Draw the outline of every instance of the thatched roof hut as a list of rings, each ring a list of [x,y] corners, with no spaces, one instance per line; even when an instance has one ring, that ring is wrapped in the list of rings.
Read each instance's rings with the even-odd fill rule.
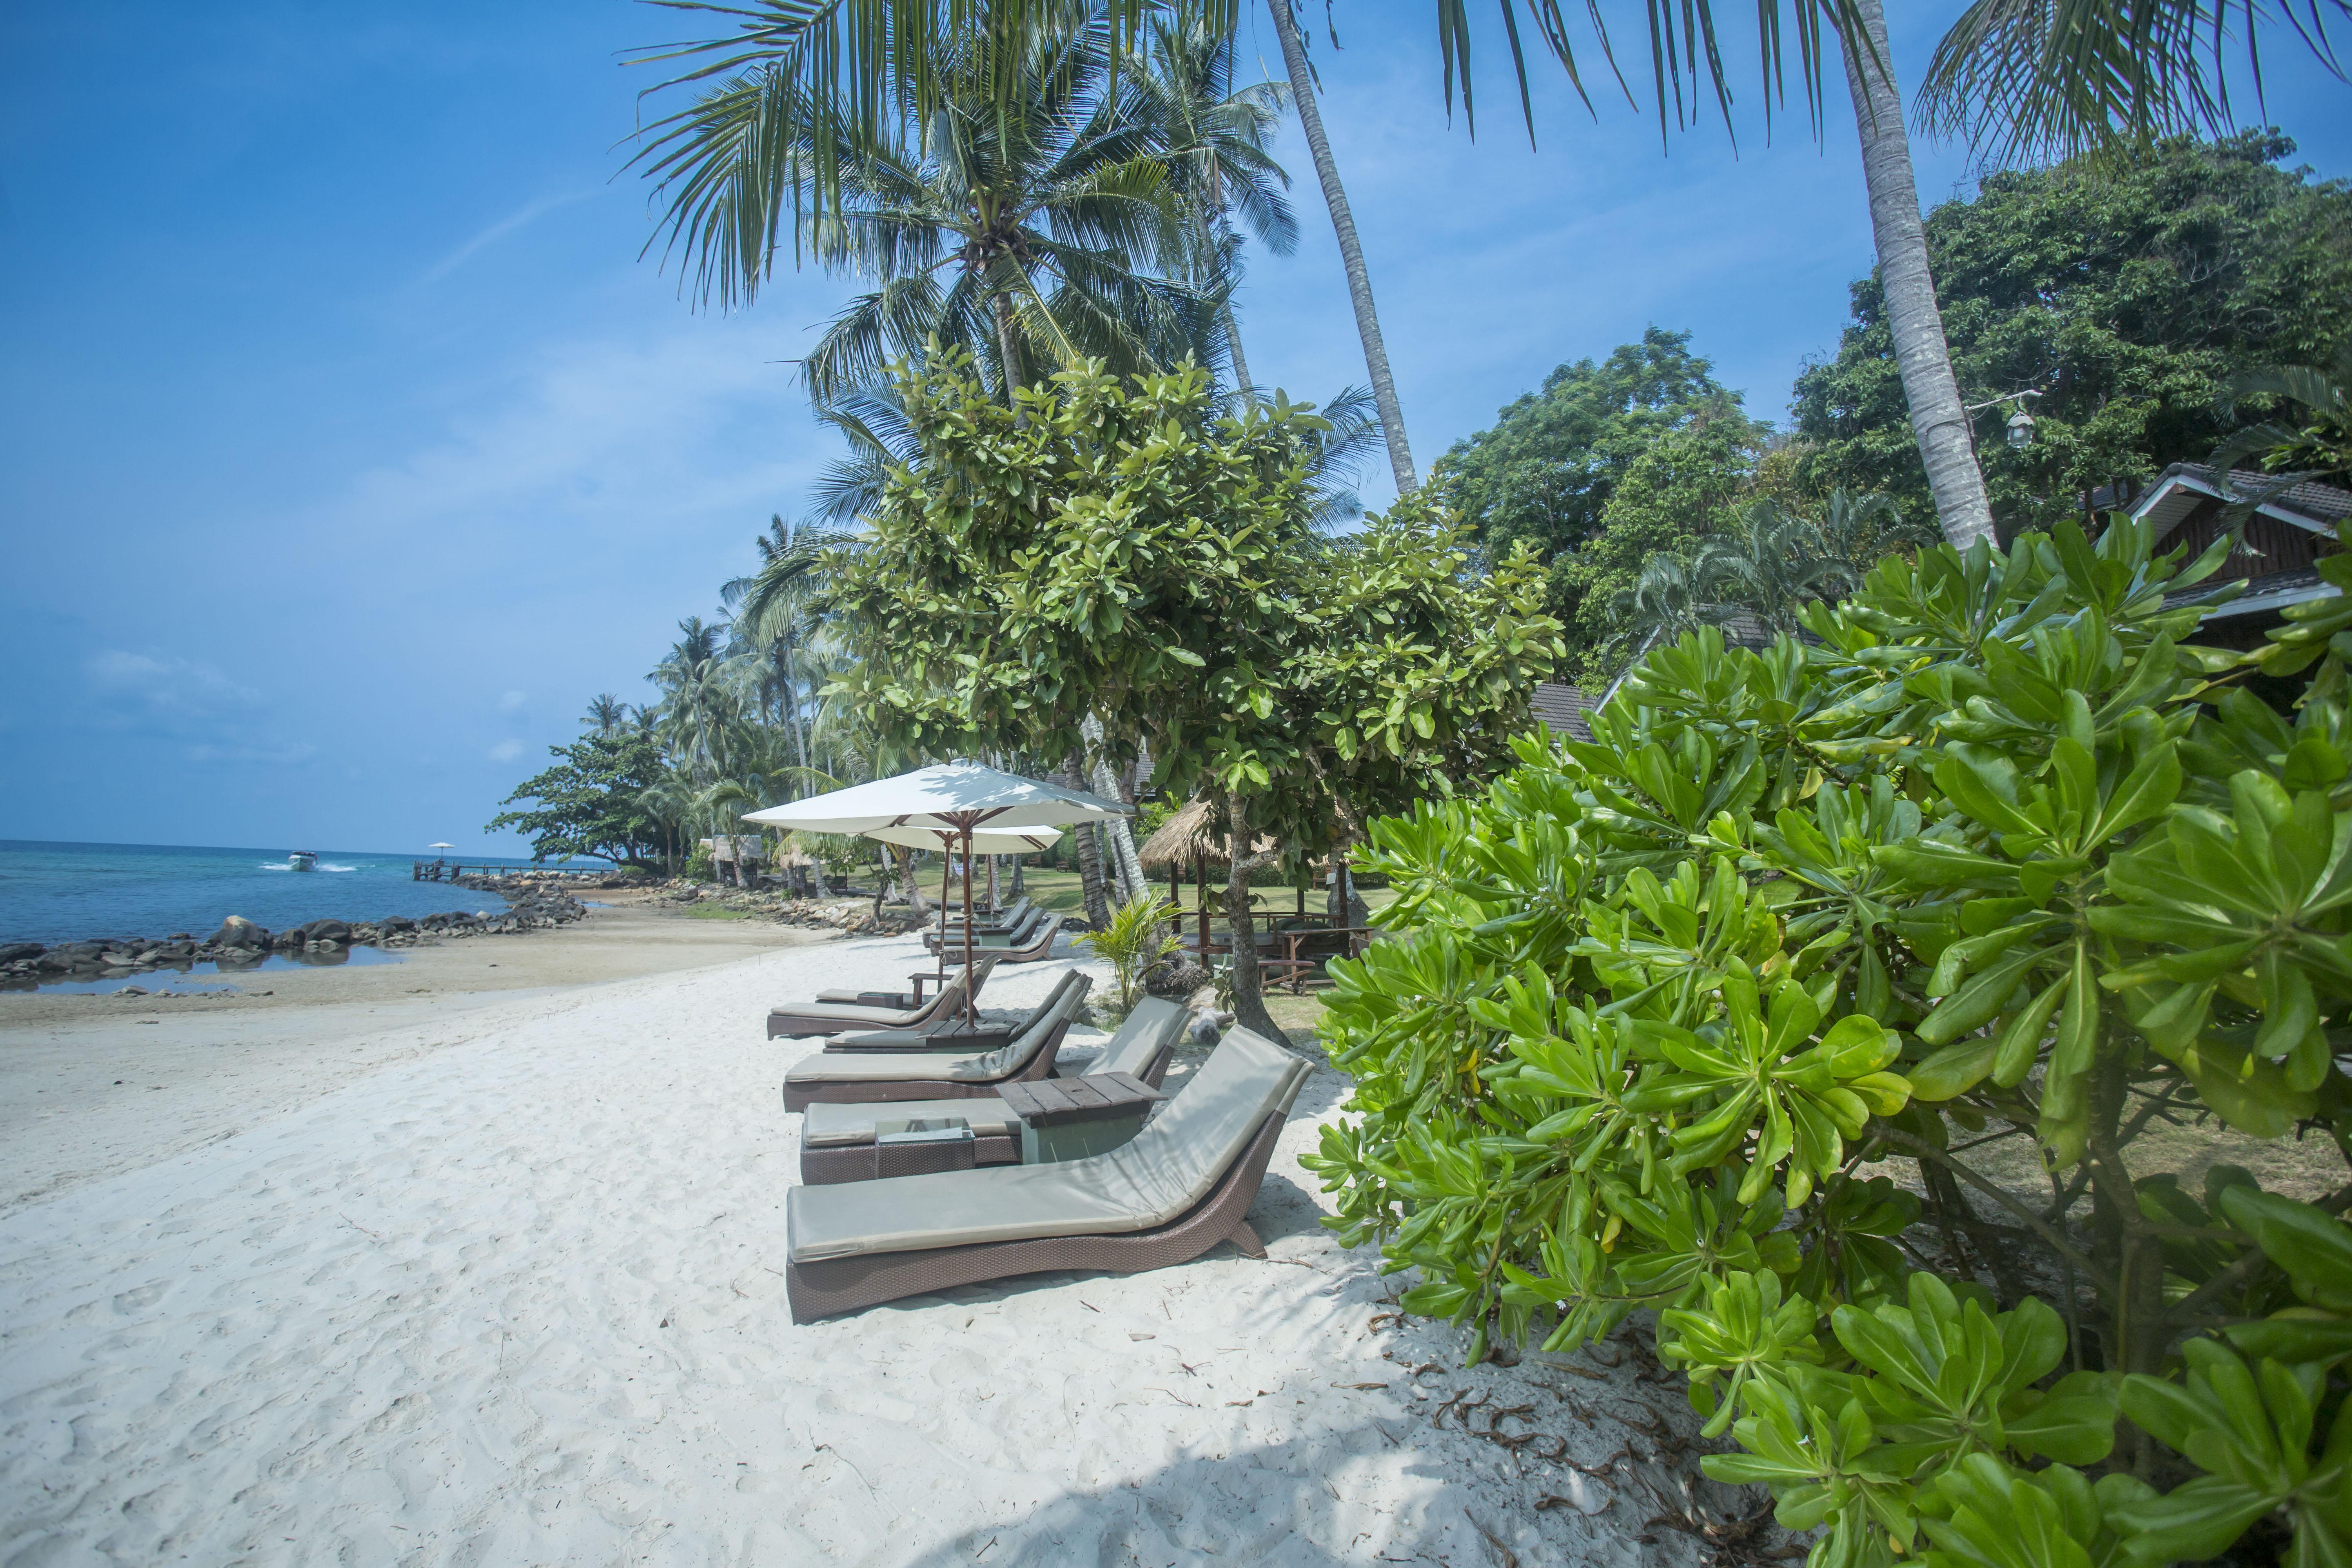
[[[1197,799],[1187,804],[1145,841],[1137,853],[1146,872],[1163,870],[1174,866],[1192,870],[1205,865],[1223,865],[1229,860],[1226,836],[1218,830],[1211,803]],[[1276,847],[1276,839],[1263,837],[1255,847],[1261,851]]]

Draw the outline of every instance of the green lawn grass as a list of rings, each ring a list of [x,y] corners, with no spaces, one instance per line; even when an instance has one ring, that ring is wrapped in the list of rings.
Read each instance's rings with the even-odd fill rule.
[[[747,920],[754,918],[754,910],[707,903],[698,903],[687,911],[688,918],[707,920]]]
[[[1055,913],[1083,915],[1084,906],[1081,880],[1076,870],[1045,870],[1030,868],[1024,872],[1024,892],[1036,905]],[[1252,889],[1261,910],[1280,916],[1294,912],[1297,907],[1297,894],[1291,889],[1275,887],[1261,887]],[[1181,888],[1177,901],[1189,919],[1196,917],[1199,906],[1195,888],[1188,883]],[[1360,895],[1370,908],[1377,910],[1394,900],[1392,889],[1363,889]],[[1324,908],[1324,892],[1319,889],[1309,890],[1306,904],[1310,914],[1319,916]],[[1222,920],[1223,886],[1220,882],[1208,889],[1213,915]],[[1154,882],[1155,890],[1164,899],[1170,895],[1164,879]],[[1010,902],[1008,880],[999,883]],[[976,880],[975,899],[984,897]],[[960,900],[960,888],[954,896]]]

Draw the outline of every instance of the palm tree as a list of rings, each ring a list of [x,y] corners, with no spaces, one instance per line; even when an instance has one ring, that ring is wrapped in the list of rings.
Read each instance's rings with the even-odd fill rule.
[[[1601,650],[1602,660],[1620,670],[1603,692],[1603,700],[1623,679],[1623,672],[1654,646],[1668,643],[1702,626],[1717,624],[1738,608],[1709,597],[1700,574],[1690,560],[1675,554],[1658,554],[1645,562],[1633,587],[1618,593],[1611,607],[1616,628]]]
[[[1734,532],[1704,540],[1689,572],[1700,597],[1726,609],[1738,605],[1753,612],[1775,632],[1794,631],[1800,611],[1808,603],[1850,591],[1858,579],[1848,562],[1829,549],[1821,529],[1766,499],[1750,504]],[[1638,584],[1633,595],[1639,600],[1643,589]]]
[[[609,735],[625,726],[628,721],[629,708],[614,694],[603,693],[593,699],[583,720],[583,724],[593,727],[599,734]]]
[[[1234,52],[1230,31],[1212,28],[1198,10],[1189,9],[1151,21],[1150,65],[1136,83],[1143,111],[1154,123],[1156,142],[1194,226],[1195,261],[1191,280],[1215,300],[1237,387],[1247,402],[1255,390],[1229,296],[1238,270],[1239,241],[1231,226],[1236,213],[1270,252],[1287,256],[1297,247],[1297,226],[1285,194],[1289,175],[1265,153],[1265,142],[1283,109],[1285,88],[1270,81],[1234,89]]]
[[[2297,411],[2291,419],[2276,416],[2236,432],[2216,448],[2207,461],[2221,473],[2233,499],[2229,516],[2237,527],[2259,507],[2300,484],[2315,481],[2342,486],[2352,474],[2352,343],[2347,343],[2326,371],[2303,366],[2272,366],[2248,373],[2233,385],[2229,402],[2231,408],[2253,398],[2267,398]],[[2264,476],[2258,480],[2240,481],[2233,472],[2251,461]]]
[[[1290,0],[1268,0],[1296,105],[1334,227],[1373,395],[1398,493],[1406,496],[1416,489],[1417,477],[1378,318],[1361,245],[1316,101],[1315,84]]]
[[[1812,523],[1822,537],[1822,549],[1843,565],[1852,583],[1856,585],[1885,557],[1900,549],[1922,547],[1935,542],[1935,532],[1906,517],[1892,497],[1875,492],[1855,495],[1842,487],[1833,489],[1822,512]]]
[[[722,653],[726,627],[693,616],[680,622],[681,637],[663,662],[646,677],[666,693],[656,711],[655,731],[694,780],[706,781],[722,772],[726,749],[740,713],[738,668]]]
[[[892,359],[923,360],[936,341],[992,366],[1006,398],[1042,366],[1097,356],[1118,370],[1172,364],[1204,344],[1202,296],[1170,276],[1186,270],[1193,246],[1181,200],[1155,151],[1131,73],[1113,82],[1100,27],[1045,38],[962,37],[933,43],[927,68],[942,89],[913,121],[913,140],[856,135],[770,69],[745,70],[653,130],[638,159],[667,198],[669,242],[698,263],[703,288],[728,303],[749,303],[775,261],[781,212],[819,206],[828,177],[833,190],[824,221],[791,238],[828,269],[877,283],[838,315],[803,364],[804,383],[820,404],[877,382]]]
[[[1917,99],[1922,129],[1931,134],[1958,133],[1994,164],[2023,160],[2056,160],[2145,145],[2160,136],[2181,132],[2226,131],[2231,123],[2225,56],[2230,0],[1975,0],[1938,43]],[[2330,72],[2345,76],[2325,29],[2327,11],[2352,17],[2352,0],[2290,0],[2278,13]],[[2258,24],[2273,25],[2269,11],[2248,3],[2242,8],[2248,65],[2259,96],[2262,77]]]
[[[1995,538],[1990,508],[1950,358],[1931,274],[1899,91],[1895,85],[1880,0],[1843,0],[1857,10],[1860,37],[1846,39],[1842,53],[1862,143],[1863,164],[1885,310],[1913,427],[1939,523],[1946,536],[1960,549]]]

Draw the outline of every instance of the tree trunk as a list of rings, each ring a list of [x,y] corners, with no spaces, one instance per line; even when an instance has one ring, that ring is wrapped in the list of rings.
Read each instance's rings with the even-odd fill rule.
[[[1855,111],[1885,305],[1913,427],[1943,533],[1962,551],[1979,539],[1995,542],[1991,513],[1960,393],[1957,385],[1933,283],[1899,94],[1893,75],[1881,0],[1856,0],[1860,16],[1878,57],[1876,63],[1844,51],[1845,68]]]
[[[1104,824],[1105,836],[1110,847],[1120,903],[1128,902],[1148,889],[1128,820],[1123,819]],[[1122,802],[1127,795],[1098,747],[1106,732],[1098,718],[1089,713],[1082,723],[1081,732],[1094,754],[1090,776],[1092,792],[1106,799]]]
[[[1378,412],[1400,496],[1416,489],[1416,475],[1376,312],[1368,272],[1348,201],[1322,124],[1302,42],[1287,0],[1268,0],[1303,129],[1312,154],[1340,250]]]
[[[1079,824],[1073,832],[1076,851],[1087,917],[1097,931],[1108,924],[1108,904],[1105,893],[1098,844],[1092,824]],[[1079,754],[1073,753],[1065,764],[1065,781],[1069,788],[1084,790],[1085,786]]]
[[[991,303],[999,345],[1003,380],[1003,392],[1009,407],[1017,407],[1013,391],[1024,382],[1015,322],[1009,299],[1001,292],[992,297]]]
[[[1257,400],[1244,354],[1241,336],[1230,303],[1220,306],[1222,324],[1228,340],[1230,357],[1237,387],[1243,395],[1245,405],[1255,405]]]
[[[1250,850],[1255,837],[1248,830],[1244,800],[1237,795],[1229,795],[1229,872],[1224,901],[1229,923],[1234,1016],[1236,1023],[1276,1043],[1287,1043],[1287,1037],[1271,1019],[1264,1003],[1263,984],[1249,906]]]

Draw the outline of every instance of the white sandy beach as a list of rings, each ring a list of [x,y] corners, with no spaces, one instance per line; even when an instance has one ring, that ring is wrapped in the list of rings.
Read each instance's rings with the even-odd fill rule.
[[[1224,1247],[1184,1267],[1135,1276],[1040,1275],[795,1328],[784,1304],[784,1192],[797,1179],[797,1121],[780,1109],[782,1073],[816,1042],[765,1042],[764,1008],[827,985],[897,982],[919,961],[910,938],[793,946],[681,973],[512,995],[435,1022],[394,1021],[401,1050],[338,1039],[365,1060],[336,1087],[278,1100],[257,1069],[232,1129],[187,1144],[165,1094],[150,1093],[158,1158],[117,1161],[0,1215],[0,1563],[1609,1563],[1700,1561],[1692,1526],[1734,1500],[1700,1483],[1696,1505],[1678,1380],[1643,1381],[1637,1365],[1460,1370],[1451,1331],[1383,1318],[1393,1285],[1316,1224],[1324,1205],[1297,1161],[1345,1092],[1339,1075],[1317,1067],[1250,1215],[1272,1258],[1250,1262]],[[1036,999],[1071,960],[997,972],[986,997],[998,1009]],[[179,1023],[112,1025],[164,1052]]]

